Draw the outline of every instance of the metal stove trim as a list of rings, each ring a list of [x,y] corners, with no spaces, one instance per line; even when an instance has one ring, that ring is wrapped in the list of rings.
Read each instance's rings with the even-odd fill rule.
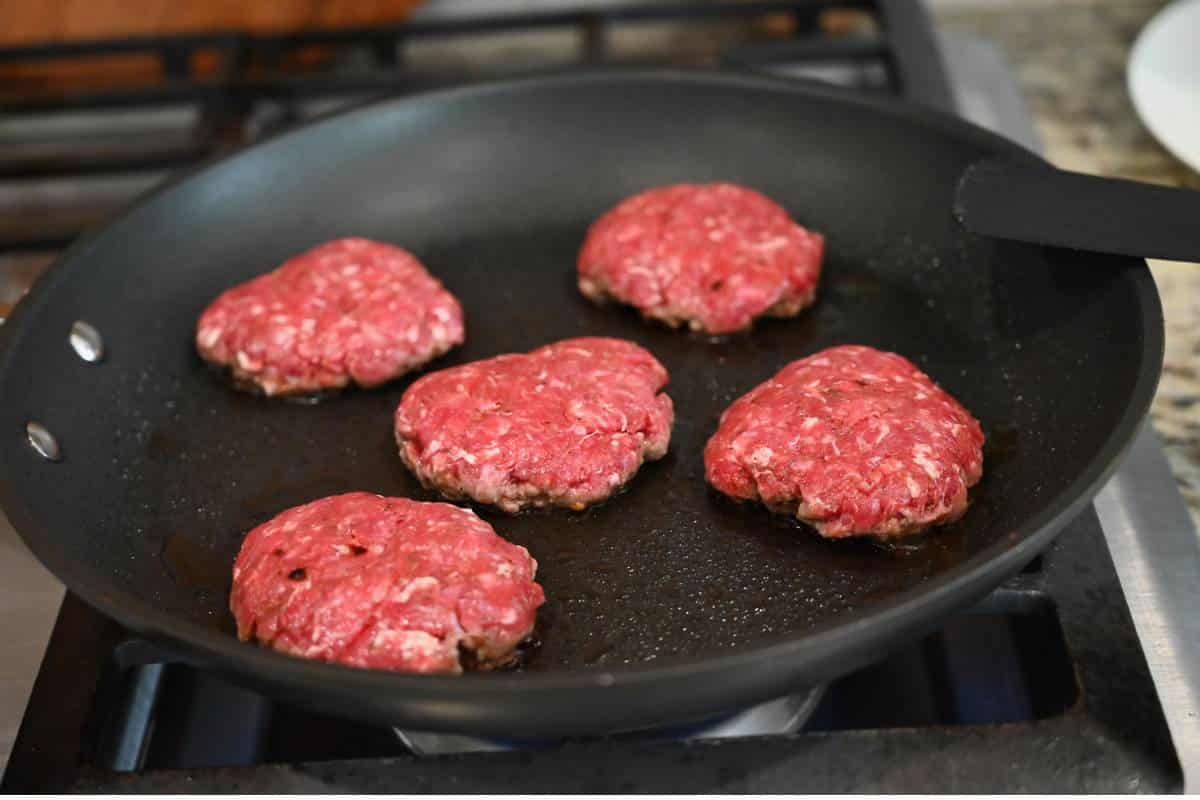
[[[1200,615],[1200,540],[1152,425],[1146,422],[1117,471],[1093,501],[1183,771],[1185,793],[1200,791]],[[1041,153],[1043,149],[1031,117],[1011,78],[1014,72],[1001,51],[992,43],[965,37],[940,36],[940,42],[954,81],[955,98],[965,117]]]
[[[1153,678],[1184,775],[1184,792],[1200,791],[1200,614],[1200,541],[1154,430],[1148,423],[1134,442],[1121,468],[1096,498],[1095,505],[1142,648]]]
[[[826,685],[822,684],[810,689],[770,700],[730,715],[689,726],[634,732],[620,736],[649,741],[678,739],[695,740],[713,740],[755,736],[786,735],[799,732],[818,707],[826,691]],[[468,753],[512,751],[551,744],[543,742],[514,742],[455,734],[406,730],[394,727],[395,736],[415,755],[428,756]]]

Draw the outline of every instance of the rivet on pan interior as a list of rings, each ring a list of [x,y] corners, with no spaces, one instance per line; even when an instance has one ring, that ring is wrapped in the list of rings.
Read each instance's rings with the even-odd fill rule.
[[[39,422],[29,421],[26,426],[26,434],[29,445],[40,455],[48,461],[61,461],[61,450],[56,438],[43,426]]]
[[[73,322],[69,337],[70,344],[79,357],[86,362],[95,363],[103,359],[104,355],[104,348],[103,341],[98,331],[88,323],[81,320]]]

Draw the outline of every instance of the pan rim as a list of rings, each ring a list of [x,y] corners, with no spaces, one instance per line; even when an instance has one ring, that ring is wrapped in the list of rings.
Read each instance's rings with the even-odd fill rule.
[[[1126,410],[1088,466],[1043,510],[1011,533],[960,564],[881,603],[836,616],[803,635],[776,634],[726,652],[699,657],[673,657],[640,664],[555,672],[452,676],[427,676],[358,669],[297,658],[247,643],[205,625],[171,615],[116,587],[61,552],[3,473],[19,468],[8,447],[0,447],[0,503],[28,547],[75,595],[134,632],[182,645],[199,663],[276,687],[322,687],[377,696],[383,709],[391,701],[416,698],[432,701],[443,695],[466,705],[495,699],[496,692],[512,693],[508,705],[528,704],[534,695],[582,688],[639,689],[669,681],[695,681],[770,671],[754,691],[763,698],[779,694],[805,674],[845,671],[831,664],[854,666],[853,653],[896,636],[896,631],[931,622],[944,610],[991,590],[995,584],[986,576],[1013,574],[1047,545],[1062,526],[1079,514],[1116,468],[1147,414],[1160,374],[1164,340],[1161,303],[1145,261],[1130,258],[1128,274],[1134,285],[1143,325],[1142,359]],[[65,274],[108,231],[200,172],[325,125],[345,125],[384,106],[406,103],[461,101],[531,89],[541,90],[615,81],[716,85],[826,100],[857,106],[952,135],[998,154],[1045,163],[1025,148],[953,115],[885,96],[873,96],[822,84],[723,70],[633,69],[611,68],[565,71],[381,99],[281,133],[172,177],[100,230],[73,243],[40,278],[0,329],[0,376],[7,375],[30,321]],[[736,683],[746,695],[746,680],[732,680],[726,688],[732,693]],[[637,713],[614,708],[612,719]],[[487,728],[458,721],[458,727]],[[430,727],[441,718],[434,712]]]

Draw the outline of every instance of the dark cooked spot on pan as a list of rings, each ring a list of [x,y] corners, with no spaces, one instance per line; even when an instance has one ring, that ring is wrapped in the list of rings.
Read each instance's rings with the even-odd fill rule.
[[[303,581],[306,577],[306,570],[302,567],[294,569],[288,573],[288,579],[294,581]]]
[[[460,666],[464,672],[474,671],[480,669],[481,665],[476,652],[461,643],[458,646],[458,653]]]
[[[353,556],[361,556],[367,552],[367,548],[363,546],[357,544],[353,544],[349,546],[350,552]]]

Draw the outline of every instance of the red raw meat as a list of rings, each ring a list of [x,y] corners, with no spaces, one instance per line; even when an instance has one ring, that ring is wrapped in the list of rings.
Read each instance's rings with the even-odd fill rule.
[[[460,650],[470,651],[481,664],[503,662],[533,629],[536,611],[545,599],[542,588],[533,580],[537,564],[524,548],[507,542],[473,512],[445,503],[429,503],[358,492],[328,497],[285,511],[247,534],[234,567],[230,606],[238,625],[239,636],[294,655],[360,667],[411,672],[461,672]]]
[[[196,346],[204,359],[231,368],[237,382],[256,386],[268,395],[312,392],[343,387],[351,380],[365,387],[386,382],[440,355],[465,339],[461,304],[407,251],[387,244],[352,238],[328,242],[291,259],[275,270],[224,292],[201,314],[196,331]]]
[[[672,401],[662,390],[668,379],[667,371],[649,352],[631,342],[606,338],[577,338],[554,343],[524,354],[508,354],[432,373],[415,382],[405,393],[395,414],[395,431],[401,457],[422,482],[453,498],[465,496],[515,512],[526,506],[562,506],[578,509],[607,498],[634,475],[644,461],[661,458],[667,451],[673,419]]]
[[[695,329],[721,334],[748,328],[759,316],[791,317],[814,301],[824,247],[823,237],[796,224],[781,207],[759,192],[727,183],[702,185],[682,184],[646,190],[623,201],[592,224],[578,258],[578,285],[583,294],[599,302],[609,296],[638,308],[643,315],[676,326],[685,322]]]
[[[979,423],[954,399],[904,357],[861,346],[839,346],[793,362],[733,403],[722,415],[718,429],[707,444],[704,454],[707,480],[720,491],[737,499],[760,500],[775,511],[793,513],[829,538],[857,535],[899,536],[958,519],[967,507],[967,490],[981,478],[983,436]]]

